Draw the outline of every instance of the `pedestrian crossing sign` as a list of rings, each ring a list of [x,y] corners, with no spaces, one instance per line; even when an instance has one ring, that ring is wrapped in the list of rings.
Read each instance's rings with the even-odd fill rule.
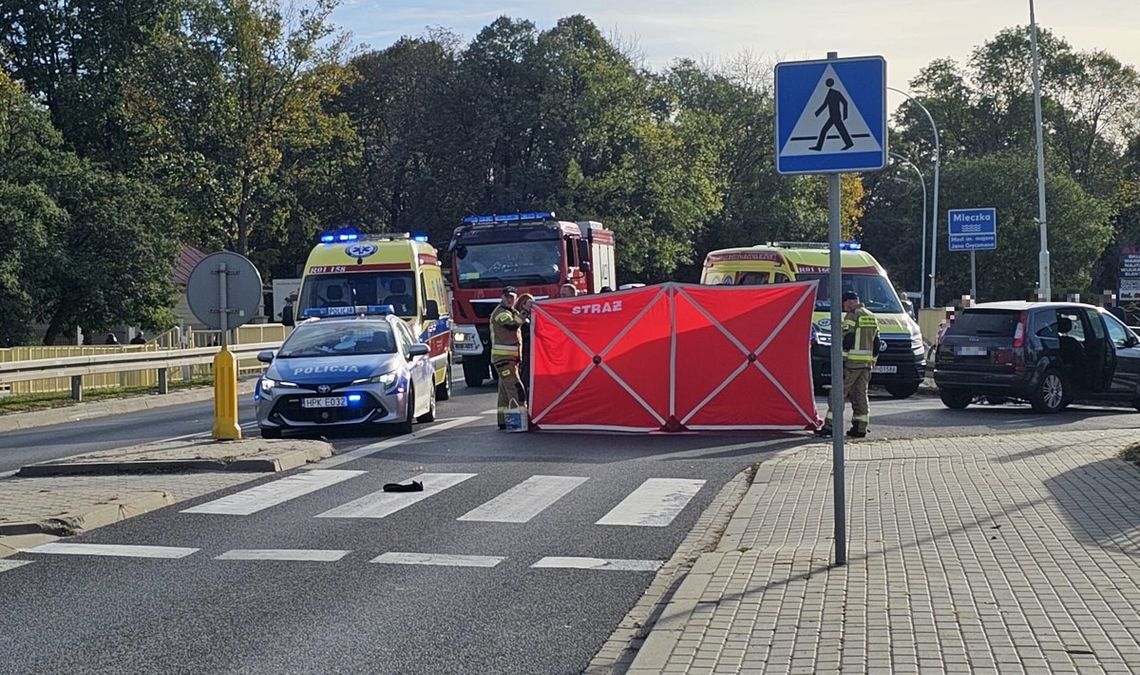
[[[776,167],[780,174],[832,173],[880,170],[887,164],[886,61],[880,56],[777,63],[775,74]]]

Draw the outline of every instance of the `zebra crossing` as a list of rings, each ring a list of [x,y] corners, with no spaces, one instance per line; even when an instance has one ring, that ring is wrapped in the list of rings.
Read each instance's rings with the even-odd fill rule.
[[[180,517],[247,517],[369,474],[361,470],[313,469],[270,481],[179,511]],[[368,562],[379,565],[423,566],[494,569],[507,557],[420,551],[364,551],[317,549],[232,549],[211,558],[217,561],[242,562],[337,563],[354,553],[369,555]],[[604,479],[576,476],[533,475],[455,517],[456,521],[475,523],[525,523],[565,502],[565,498],[589,482]],[[667,527],[679,516],[707,482],[703,479],[647,478],[592,525],[606,527]],[[382,519],[428,501],[449,490],[476,484],[478,473],[422,473],[410,479],[424,484],[421,492],[386,492],[377,490],[311,516],[322,519]],[[86,556],[175,560],[201,555],[201,548],[67,542],[53,542],[23,551],[34,556]],[[660,560],[613,559],[569,556],[545,556],[527,563],[529,568],[537,571],[554,569],[654,572],[664,563]],[[15,569],[31,560],[0,560],[0,572]]]

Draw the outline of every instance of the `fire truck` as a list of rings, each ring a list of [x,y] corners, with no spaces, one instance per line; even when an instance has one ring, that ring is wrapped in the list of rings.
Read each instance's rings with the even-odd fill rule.
[[[569,222],[557,219],[553,211],[469,216],[454,231],[448,250],[452,294],[453,350],[461,356],[466,385],[479,386],[491,376],[489,316],[500,301],[503,286],[514,286],[520,294],[531,293],[538,299],[557,297],[562,284],[572,283],[580,293],[599,293],[603,287],[617,289],[613,233],[594,221]]]

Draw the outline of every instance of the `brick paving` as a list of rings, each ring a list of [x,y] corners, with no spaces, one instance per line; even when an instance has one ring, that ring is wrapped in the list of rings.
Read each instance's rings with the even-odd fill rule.
[[[1115,458],[1123,447],[1138,440],[1135,430],[1062,432],[852,443],[847,451],[849,565],[832,568],[831,447],[823,443],[763,464],[715,552],[703,553],[672,598],[637,655],[630,672],[1084,673],[1140,672],[1140,469]]]

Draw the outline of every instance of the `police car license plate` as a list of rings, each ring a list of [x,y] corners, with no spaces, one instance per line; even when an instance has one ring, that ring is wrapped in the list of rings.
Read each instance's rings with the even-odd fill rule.
[[[873,373],[893,374],[897,373],[897,365],[875,365],[873,368]]]
[[[347,407],[348,403],[347,398],[343,396],[337,396],[333,397],[315,397],[302,399],[302,408],[330,408]]]

